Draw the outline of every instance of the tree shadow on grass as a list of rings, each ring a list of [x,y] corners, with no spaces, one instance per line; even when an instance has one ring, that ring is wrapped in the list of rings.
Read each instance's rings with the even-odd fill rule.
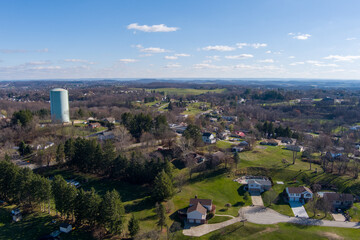
[[[126,204],[125,207],[125,211],[126,213],[137,212],[147,209],[150,209],[154,207],[155,205],[154,201],[149,197],[146,197],[146,198],[139,200],[137,200],[130,204]]]
[[[197,182],[199,182],[205,179],[210,178],[211,178],[222,175],[223,174],[228,171],[227,170],[227,169],[222,168],[212,171],[208,172],[204,172],[191,179],[188,180],[189,184],[193,184]]]

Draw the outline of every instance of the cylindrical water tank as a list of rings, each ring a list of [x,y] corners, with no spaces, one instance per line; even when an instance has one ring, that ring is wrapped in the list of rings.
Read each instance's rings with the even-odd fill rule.
[[[51,118],[53,123],[57,123],[70,122],[68,95],[68,91],[64,89],[60,88],[55,88],[50,91],[51,114]]]

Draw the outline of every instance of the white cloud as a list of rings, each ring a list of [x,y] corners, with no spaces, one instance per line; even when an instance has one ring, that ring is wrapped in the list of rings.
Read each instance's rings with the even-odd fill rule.
[[[52,63],[49,61],[34,61],[26,63],[26,65],[47,65]]]
[[[226,59],[243,59],[251,58],[255,57],[251,54],[241,54],[239,55],[225,56]]]
[[[139,60],[133,59],[119,59],[120,62],[127,63],[131,63],[136,62]]]
[[[290,59],[294,59],[296,57],[294,56],[289,56]]]
[[[360,55],[355,56],[347,55],[349,56],[334,55],[330,55],[326,57],[324,57],[324,59],[337,61],[348,62],[354,62],[352,61],[356,60],[360,59]]]
[[[173,32],[178,30],[180,28],[174,27],[169,27],[164,24],[154,25],[149,26],[147,25],[138,25],[138,23],[132,23],[127,26],[127,29],[140,30],[138,31],[149,32]]]
[[[168,60],[175,60],[179,58],[176,56],[165,56],[164,58]]]
[[[252,46],[250,47],[256,48],[256,49],[261,47],[265,47],[268,45],[265,43],[255,43],[250,45]]]
[[[179,54],[174,54],[175,56],[180,57],[188,57],[192,55],[189,54],[181,53]]]
[[[163,58],[170,60],[175,60],[179,58],[177,57],[189,57],[190,55],[189,54],[181,53],[179,54],[175,54],[172,56],[166,56]]]
[[[270,54],[272,52],[269,50],[264,53]]]
[[[356,40],[358,38],[354,37],[350,37],[345,39],[348,41]]]
[[[265,47],[268,45],[265,43],[251,43],[253,44],[247,43],[238,43],[235,45],[239,48],[248,47],[252,47],[256,49],[261,47]]]
[[[6,54],[17,53],[23,53],[38,52],[42,53],[43,52],[49,52],[48,48],[44,48],[44,49],[33,50],[17,49],[0,49],[0,53]]]
[[[217,45],[213,46],[209,46],[202,48],[202,50],[209,51],[213,50],[216,51],[234,51],[235,49],[236,48],[224,45]]]
[[[206,56],[206,58],[216,61],[220,61],[220,56],[215,55],[213,56]]]
[[[66,59],[63,61],[68,62],[79,62],[83,63],[88,62],[87,60],[77,59]]]
[[[37,67],[33,67],[29,69],[38,70],[50,70],[61,69],[61,67],[59,66],[41,66]]]
[[[169,51],[161,48],[155,47],[150,47],[148,48],[141,48],[140,50],[141,52],[152,53],[162,53],[167,52]]]
[[[314,60],[310,60],[306,61],[306,63],[311,64],[315,66],[322,67],[338,67],[338,65],[336,64],[326,64],[322,62]]]
[[[290,63],[289,65],[294,66],[298,65],[302,65],[306,63],[304,62],[292,62],[294,63]]]
[[[222,66],[214,65],[206,63],[201,63],[199,64],[195,64],[192,66],[196,69],[216,69],[225,70],[230,68],[230,66]]]
[[[306,34],[298,33],[297,34],[293,33],[288,33],[288,35],[292,36],[292,38],[300,40],[306,40],[310,38],[311,36],[310,34]]]
[[[274,63],[274,60],[272,59],[266,59],[262,60],[259,60],[260,63]]]
[[[169,64],[165,65],[165,68],[177,68],[181,67],[181,65],[176,63],[174,64]]]

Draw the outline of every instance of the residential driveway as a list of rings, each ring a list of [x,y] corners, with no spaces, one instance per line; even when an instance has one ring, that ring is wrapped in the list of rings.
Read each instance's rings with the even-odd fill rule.
[[[194,227],[189,228],[191,229],[184,229],[183,232],[184,235],[189,236],[199,237],[211,232],[225,227],[233,224],[237,222],[241,221],[241,218],[237,217],[224,222],[213,224],[204,224]]]
[[[255,206],[264,206],[264,204],[262,198],[260,194],[257,194],[251,193],[252,204]]]
[[[305,209],[301,203],[299,202],[289,202],[289,204],[293,212],[295,217],[309,218],[309,217]]]
[[[335,221],[341,222],[345,222],[346,219],[345,218],[343,214],[339,213],[333,213],[335,214],[331,214]]]

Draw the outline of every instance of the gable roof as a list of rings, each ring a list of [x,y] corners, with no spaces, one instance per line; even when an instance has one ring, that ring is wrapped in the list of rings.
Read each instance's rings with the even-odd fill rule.
[[[299,186],[301,187],[287,187],[288,193],[293,194],[297,194],[302,193],[306,191],[310,193],[312,193],[312,191],[308,188],[304,186]]]
[[[206,215],[207,211],[206,208],[203,207],[200,203],[201,202],[197,202],[197,204],[192,206],[188,208],[187,213],[194,212],[192,211],[197,211],[201,213],[202,215]]]
[[[210,199],[205,199],[191,198],[190,201],[190,205],[197,205],[195,204],[200,203],[202,205],[212,205],[212,200]]]
[[[260,179],[250,179],[249,181],[248,179],[248,184],[252,184],[255,183],[261,185],[270,185],[270,186],[272,185],[270,180]]]
[[[72,225],[67,223],[63,223],[59,226],[62,228],[67,228],[68,227]]]
[[[353,195],[352,194],[336,193],[324,193],[323,198],[329,201],[353,201],[354,199]]]
[[[202,136],[205,137],[210,137],[212,134],[213,133],[205,132],[204,132]]]

